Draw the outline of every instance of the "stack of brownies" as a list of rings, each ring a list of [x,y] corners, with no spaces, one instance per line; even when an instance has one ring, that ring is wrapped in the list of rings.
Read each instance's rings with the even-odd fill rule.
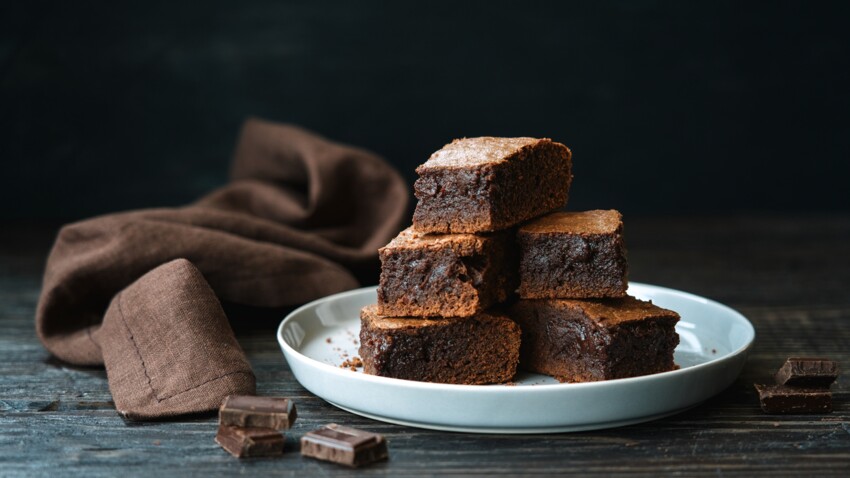
[[[410,380],[463,384],[503,383],[512,380],[518,364],[528,370],[553,376],[562,381],[592,381],[654,373],[674,369],[673,350],[679,341],[674,329],[678,314],[627,296],[627,267],[620,214],[616,211],[552,212],[566,205],[571,181],[571,151],[565,146],[547,139],[482,137],[456,140],[435,153],[417,169],[415,192],[418,201],[412,225],[379,251],[382,266],[377,303],[361,310],[360,353],[366,373]]]

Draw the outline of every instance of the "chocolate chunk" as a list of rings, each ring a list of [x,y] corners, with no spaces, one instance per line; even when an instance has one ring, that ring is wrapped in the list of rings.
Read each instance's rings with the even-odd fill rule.
[[[836,379],[839,373],[838,363],[829,359],[819,358],[805,358],[793,357],[787,359],[775,376],[777,384],[797,387],[810,388],[828,388]]]
[[[806,389],[790,387],[782,385],[766,385],[754,384],[759,394],[761,408],[768,414],[794,414],[827,413],[832,412],[832,396],[828,389]]]
[[[285,440],[284,436],[276,430],[270,428],[244,427],[220,425],[215,441],[224,449],[237,458],[273,456],[277,456],[283,453]]]
[[[278,429],[290,429],[298,416],[293,402],[286,398],[230,395],[226,398],[219,411],[220,425],[248,427],[256,427]]]
[[[354,467],[358,467],[388,458],[388,453],[386,441],[382,435],[377,434],[335,424],[330,424],[306,434],[301,438],[301,455]]]

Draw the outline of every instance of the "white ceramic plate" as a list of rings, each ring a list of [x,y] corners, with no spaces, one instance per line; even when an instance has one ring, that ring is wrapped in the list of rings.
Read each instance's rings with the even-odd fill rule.
[[[674,356],[680,370],[646,376],[589,383],[562,384],[546,376],[521,372],[515,379],[515,385],[497,385],[477,386],[428,383],[373,376],[339,367],[344,360],[359,355],[359,309],[376,301],[375,287],[370,287],[333,295],[304,305],[288,315],[278,328],[278,340],[294,376],[305,388],[333,405],[356,414],[391,423],[448,431],[495,433],[546,433],[608,428],[647,421],[674,414],[700,403],[728,387],[737,377],[745,363],[747,351],[754,339],[754,329],[747,319],[727,306],[692,294],[650,285],[630,283],[629,294],[679,312],[682,318],[676,327],[681,339]]]

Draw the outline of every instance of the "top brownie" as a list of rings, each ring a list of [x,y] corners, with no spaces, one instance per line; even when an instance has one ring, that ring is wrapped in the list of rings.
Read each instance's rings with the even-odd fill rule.
[[[415,183],[415,195],[418,200],[413,219],[415,230],[428,233],[470,233],[494,231],[508,228],[532,218],[566,205],[571,179],[571,151],[565,146],[548,139],[481,137],[455,140],[438,151],[416,169],[419,177]]]

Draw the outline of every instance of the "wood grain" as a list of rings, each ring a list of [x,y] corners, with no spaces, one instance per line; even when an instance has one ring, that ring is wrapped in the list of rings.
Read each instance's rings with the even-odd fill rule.
[[[387,424],[356,416],[332,407],[303,389],[293,378],[274,340],[275,318],[236,329],[257,375],[260,394],[290,396],[297,402],[300,418],[286,440],[289,453],[279,459],[235,460],[213,442],[216,418],[204,416],[177,421],[138,423],[124,421],[115,413],[103,370],[68,366],[50,357],[34,336],[33,319],[45,257],[56,228],[12,225],[0,233],[0,476],[81,475],[95,477],[125,474],[216,476],[266,473],[276,476],[348,476],[351,470],[299,457],[297,437],[321,424],[336,422],[385,434],[390,442],[391,461],[356,471],[357,475],[416,476],[441,475],[613,475],[631,473],[647,475],[750,475],[767,472],[776,476],[845,475],[850,471],[850,405],[846,371],[850,366],[850,215],[813,217],[755,216],[648,219],[626,219],[632,279],[703,294],[737,308],[756,325],[757,340],[742,375],[731,388],[696,408],[663,420],[611,430],[564,434],[521,436],[444,433]],[[771,416],[761,413],[752,383],[767,380],[789,355],[827,356],[838,360],[845,369],[834,388],[835,413],[822,416]]]

